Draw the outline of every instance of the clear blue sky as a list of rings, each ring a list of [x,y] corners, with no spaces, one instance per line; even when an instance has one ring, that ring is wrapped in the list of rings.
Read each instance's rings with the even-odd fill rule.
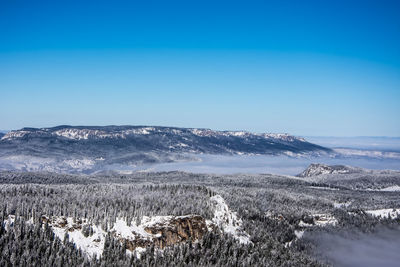
[[[108,125],[112,124],[159,125],[268,132],[287,132],[298,135],[363,136],[371,135],[400,136],[400,1],[214,1],[40,1],[0,0],[0,129],[17,129],[25,126],[45,127],[63,124],[80,125]]]

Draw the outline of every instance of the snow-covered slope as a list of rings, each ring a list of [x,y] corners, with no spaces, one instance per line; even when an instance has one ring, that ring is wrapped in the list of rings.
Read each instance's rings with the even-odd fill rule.
[[[102,255],[104,247],[105,239],[107,233],[101,229],[101,227],[92,224],[83,218],[59,217],[49,217],[43,216],[42,221],[48,223],[52,229],[55,235],[63,241],[67,233],[68,235],[69,241],[73,242],[76,246],[76,247],[80,249],[90,257],[99,257]],[[85,227],[88,230],[86,235]]]
[[[185,146],[193,147],[197,141],[201,140],[210,142],[215,144],[215,138],[222,141],[228,137],[230,142],[245,140],[255,142],[266,145],[262,141],[268,141],[270,145],[284,144],[288,146],[293,145],[293,150],[297,147],[300,150],[321,150],[328,151],[328,149],[309,143],[303,138],[297,137],[287,134],[259,133],[252,133],[244,131],[216,131],[208,129],[185,128],[136,126],[105,126],[101,127],[87,126],[58,126],[51,128],[24,128],[20,130],[11,131],[2,136],[1,141],[22,140],[26,140],[38,138],[50,138],[55,139],[59,138],[63,139],[80,141],[81,140],[102,140],[106,139],[117,140],[123,140],[142,137],[149,138],[152,136],[162,136],[165,140],[170,142],[177,146],[181,145]],[[228,146],[230,145],[220,141],[221,148]],[[233,146],[231,146],[232,152],[236,152]],[[297,146],[302,143],[304,147]],[[201,143],[196,145],[200,147]]]
[[[210,198],[210,199],[214,209],[214,217],[212,221],[224,232],[231,235],[241,243],[246,244],[251,243],[250,238],[248,234],[243,230],[242,225],[242,220],[237,216],[236,212],[232,212],[229,208],[224,199],[220,195],[216,195]]]

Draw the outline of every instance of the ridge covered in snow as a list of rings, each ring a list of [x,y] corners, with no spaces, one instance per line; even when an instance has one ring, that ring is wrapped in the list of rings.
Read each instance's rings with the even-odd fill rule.
[[[293,142],[297,141],[302,142],[307,142],[304,138],[292,136],[286,133],[253,133],[245,131],[217,131],[209,129],[189,128],[183,128],[148,126],[105,126],[101,127],[89,126],[59,126],[51,128],[24,128],[20,130],[14,130],[7,133],[0,140],[8,140],[21,138],[38,137],[63,137],[67,139],[76,140],[101,139],[125,139],[137,135],[164,134],[176,134],[174,135],[190,134],[202,137],[238,137],[242,138],[251,137],[259,137],[267,139],[281,140],[287,142]]]
[[[81,173],[92,173],[103,171],[136,167],[150,164],[197,160],[196,155],[282,155],[293,157],[308,155],[324,155],[331,154],[331,150],[308,142],[304,139],[286,134],[263,134],[240,131],[216,131],[208,129],[144,126],[106,126],[102,127],[88,126],[59,126],[51,128],[24,128],[20,130],[8,132],[0,139],[0,169],[7,170],[34,171],[47,171]]]

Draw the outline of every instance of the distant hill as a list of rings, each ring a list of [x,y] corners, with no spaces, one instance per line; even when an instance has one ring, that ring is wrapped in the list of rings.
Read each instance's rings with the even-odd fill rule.
[[[301,177],[310,177],[322,175],[333,174],[340,174],[359,173],[364,171],[360,168],[342,165],[332,165],[332,166],[324,164],[310,164],[308,168],[306,169],[301,173],[296,176]]]
[[[372,170],[350,166],[339,165],[312,164],[301,173],[296,176],[301,177],[306,181],[313,183],[316,187],[325,188],[327,186],[333,188],[346,188],[354,190],[359,190],[391,192],[396,192],[400,191],[400,171],[390,170]]]
[[[48,166],[63,164],[61,170],[70,168],[78,170],[92,170],[95,166],[119,164],[133,166],[137,165],[190,159],[194,154],[252,155],[256,154],[265,155],[277,155],[322,154],[331,153],[330,149],[308,142],[304,139],[286,134],[261,134],[242,131],[216,131],[208,129],[144,126],[59,126],[51,128],[24,128],[20,130],[11,131],[0,138],[0,169],[15,169],[15,162],[19,162],[18,170],[31,170],[32,164],[38,167],[42,171],[55,171]]]

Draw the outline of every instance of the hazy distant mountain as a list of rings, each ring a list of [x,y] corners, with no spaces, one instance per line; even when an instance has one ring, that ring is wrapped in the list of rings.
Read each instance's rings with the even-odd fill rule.
[[[332,166],[324,164],[310,164],[308,168],[306,169],[301,173],[296,176],[301,177],[310,177],[329,174],[341,174],[358,173],[364,171],[360,168],[352,167],[351,166],[339,165],[332,165]]]
[[[165,127],[131,126],[106,126],[102,127],[88,126],[59,126],[51,128],[24,128],[20,130],[8,132],[0,139],[0,168],[11,169],[31,170],[32,165],[39,166],[39,170],[55,171],[47,167],[61,164],[61,171],[65,171],[69,168],[83,170],[92,170],[94,166],[120,164],[129,166],[148,163],[167,162],[188,159],[197,154],[251,154],[274,155],[283,154],[290,155],[328,153],[332,150],[308,142],[302,138],[296,137],[286,134],[259,134],[240,131],[215,131],[208,129]],[[15,162],[19,162],[20,165],[16,166]]]
[[[390,170],[373,170],[355,167],[351,166],[339,165],[310,164],[310,166],[297,176],[304,178],[304,181],[311,182],[317,186],[321,186],[321,184],[334,188],[347,188],[361,190],[371,190],[389,192],[395,192],[400,191],[400,171]]]

